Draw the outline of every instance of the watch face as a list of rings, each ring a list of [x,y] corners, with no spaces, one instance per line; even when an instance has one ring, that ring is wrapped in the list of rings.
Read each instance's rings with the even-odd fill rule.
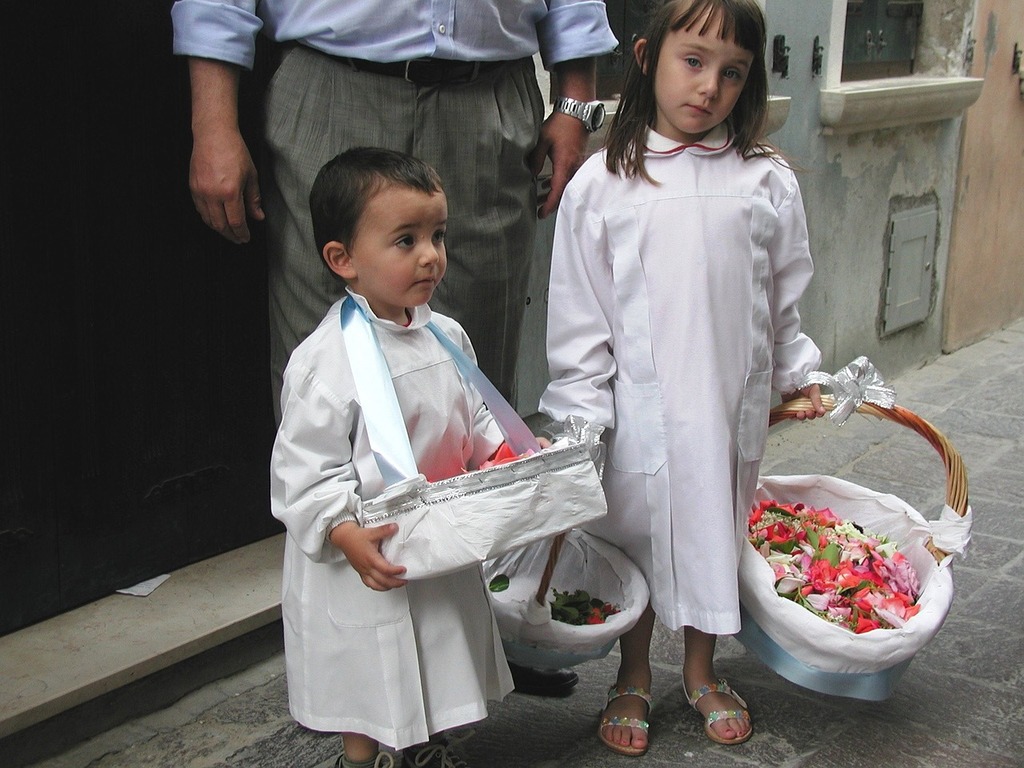
[[[556,102],[555,109],[560,112],[575,117],[583,122],[589,132],[593,132],[600,128],[604,123],[606,112],[604,103],[600,101],[588,102],[581,102],[568,97],[563,97]]]

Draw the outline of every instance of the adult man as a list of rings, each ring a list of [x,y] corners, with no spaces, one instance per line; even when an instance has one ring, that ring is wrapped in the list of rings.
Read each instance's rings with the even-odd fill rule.
[[[292,348],[314,328],[341,288],[316,260],[307,200],[316,171],[338,152],[359,145],[387,147],[416,155],[438,169],[450,199],[448,273],[430,305],[460,321],[474,342],[481,367],[506,397],[514,398],[515,368],[536,219],[554,212],[566,183],[584,159],[589,104],[595,97],[595,58],[616,46],[602,0],[535,0],[476,2],[293,0],[178,0],[172,8],[175,53],[190,57],[193,145],[189,182],[197,209],[206,224],[234,243],[249,240],[249,221],[267,219],[271,352],[276,409],[282,371]],[[282,46],[281,62],[265,94],[265,160],[261,180],[238,128],[237,100],[240,71],[253,65],[256,36],[261,30]],[[517,668],[517,691],[564,694],[575,684],[575,673],[567,672],[553,680]],[[544,105],[534,72],[533,55],[538,53],[554,75],[559,110],[543,121]],[[551,164],[550,191],[537,211],[536,178],[548,158]]]

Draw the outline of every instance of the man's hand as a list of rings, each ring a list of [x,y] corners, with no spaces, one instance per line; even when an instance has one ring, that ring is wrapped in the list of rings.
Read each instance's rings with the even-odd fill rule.
[[[556,211],[565,187],[586,158],[586,150],[589,134],[581,121],[571,116],[560,113],[553,113],[542,124],[538,144],[531,153],[529,160],[531,170],[535,177],[541,174],[547,157],[551,160],[550,187],[544,191],[538,201],[538,217],[542,219]]]
[[[539,177],[545,166],[545,160],[550,159],[551,165],[550,188],[540,193],[538,216],[542,220],[556,211],[566,186],[585,159],[589,135],[581,120],[561,113],[553,113],[542,123],[538,144],[529,155],[528,164],[534,176]],[[594,101],[596,90],[596,58],[585,58],[566,61],[555,65],[553,74],[559,97],[569,97],[581,101]]]
[[[266,217],[262,208],[256,168],[239,130],[237,117],[238,69],[232,65],[205,59],[191,59],[192,113],[193,149],[190,166],[189,184],[195,207],[205,224],[233,243],[244,243],[250,240],[249,219],[260,222]]]

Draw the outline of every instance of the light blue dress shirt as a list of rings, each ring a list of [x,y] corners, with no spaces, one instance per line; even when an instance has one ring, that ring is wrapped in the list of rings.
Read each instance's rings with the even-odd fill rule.
[[[423,57],[483,62],[520,59],[539,52],[547,69],[560,62],[605,54],[616,46],[603,0],[384,0],[178,0],[172,8],[175,54],[220,60],[249,68],[253,65],[256,35],[262,30],[277,42],[296,41],[328,54],[382,62],[401,61]]]

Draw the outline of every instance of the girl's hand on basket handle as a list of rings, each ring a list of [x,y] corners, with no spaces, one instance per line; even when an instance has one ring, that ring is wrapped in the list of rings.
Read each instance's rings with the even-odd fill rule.
[[[376,591],[385,591],[406,585],[407,581],[399,577],[405,571],[406,567],[394,565],[384,558],[379,549],[380,541],[395,534],[399,527],[393,523],[377,527],[365,528],[352,521],[347,521],[336,527],[331,531],[329,539],[332,544],[342,550],[350,564],[359,574],[364,585]]]
[[[826,411],[822,404],[819,384],[814,384],[792,393],[781,395],[782,402],[787,402],[800,397],[805,397],[811,401],[812,407],[803,411],[797,412],[793,415],[797,420],[812,419],[825,415]]]

